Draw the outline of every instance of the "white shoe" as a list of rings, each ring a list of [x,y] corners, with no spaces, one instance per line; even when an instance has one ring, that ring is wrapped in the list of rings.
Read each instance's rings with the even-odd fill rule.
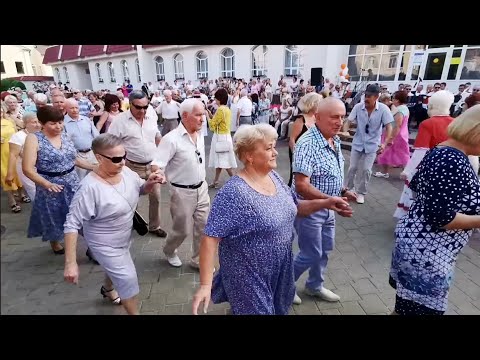
[[[388,179],[389,177],[389,173],[375,172],[377,173],[372,174],[373,176],[378,177],[382,177]]]
[[[295,291],[295,295],[293,300],[293,304],[296,305],[300,305],[302,302],[301,298],[300,298],[296,292]]]
[[[331,302],[335,302],[340,301],[340,296],[339,296],[331,291],[323,287],[319,290],[311,290],[306,287],[304,292],[308,295],[320,298],[327,301]]]
[[[182,266],[182,262],[176,253],[174,255],[170,256],[166,255],[168,263],[172,266],[175,267],[180,267]]]
[[[195,261],[197,260],[191,259],[189,263],[189,266],[197,270],[200,270],[199,262]],[[213,271],[214,274],[216,270],[216,269],[214,266]]]
[[[357,194],[357,197],[356,202],[359,204],[364,204],[365,200],[364,195],[362,194]]]

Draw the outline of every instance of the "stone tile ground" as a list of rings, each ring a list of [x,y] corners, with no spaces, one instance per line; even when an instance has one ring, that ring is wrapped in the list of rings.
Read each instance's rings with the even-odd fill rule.
[[[393,231],[395,224],[392,214],[403,186],[396,171],[388,180],[372,178],[368,196],[364,205],[354,204],[355,213],[353,218],[347,219],[338,216],[335,250],[331,256],[327,272],[325,285],[343,298],[338,304],[312,299],[302,292],[307,273],[299,279],[296,287],[304,303],[292,308],[291,314],[306,315],[352,315],[389,314],[394,304],[395,291],[388,285],[388,272],[393,242]],[[90,263],[85,256],[86,247],[83,241],[79,241],[78,256],[80,279],[78,287],[63,282],[63,256],[53,256],[49,246],[38,239],[27,239],[26,235],[31,205],[24,203],[21,214],[12,214],[9,210],[3,195],[1,206],[1,224],[7,228],[1,239],[1,314],[124,314],[124,310],[102,299],[99,291],[104,277],[101,268]],[[131,250],[136,265],[140,286],[141,313],[146,315],[169,314],[191,315],[191,301],[199,280],[199,274],[187,265],[177,269],[170,267],[166,261],[162,251],[164,239],[148,236],[142,237],[137,236]],[[480,240],[477,235],[462,252],[458,259],[455,277],[450,295],[448,314],[480,314]],[[286,142],[279,142],[279,173],[288,180],[288,152]],[[164,229],[168,232],[171,228],[168,191],[162,190],[162,216]],[[209,315],[223,315],[229,312],[228,303],[209,306]],[[181,259],[187,261],[191,252],[191,237],[179,249]],[[140,200],[140,210],[143,215],[148,213],[147,196]],[[213,170],[208,168],[208,181],[213,178]],[[349,152],[344,150],[345,156],[348,164]],[[211,199],[215,196],[215,190],[210,190]],[[222,181],[226,181],[226,174],[222,174]],[[299,250],[295,242],[294,251]]]

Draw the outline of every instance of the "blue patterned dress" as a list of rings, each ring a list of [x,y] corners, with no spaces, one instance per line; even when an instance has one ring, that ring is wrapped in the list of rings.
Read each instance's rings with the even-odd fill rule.
[[[40,175],[50,182],[64,186],[63,190],[59,193],[51,192],[37,184],[36,187],[36,195],[31,214],[28,232],[28,238],[42,236],[42,241],[63,241],[64,235],[64,225],[71,201],[78,187],[79,179],[75,170],[63,176],[52,177],[47,175]],[[42,132],[35,132],[38,139],[38,147],[36,167],[37,171],[58,172],[62,172],[71,169],[74,165],[77,152],[73,144],[66,134],[62,133],[61,138],[62,144],[60,149],[55,148]]]
[[[467,243],[473,230],[445,230],[441,228],[451,222],[457,214],[480,215],[480,183],[466,155],[454,148],[441,146],[433,149],[425,155],[409,186],[416,194],[416,199],[406,215],[398,223],[395,231],[396,242],[392,258],[391,276],[396,283],[397,293],[397,301],[396,308],[403,303],[410,301],[435,311],[439,314],[447,310],[448,295],[458,254]]]
[[[212,298],[213,303],[230,302],[233,314],[259,314],[282,315],[287,314],[295,293],[292,246],[294,230],[293,225],[297,211],[296,198],[277,173],[272,171],[270,175],[278,192],[273,196],[266,196],[253,189],[240,176],[233,176],[217,194],[213,202],[204,233],[208,236],[221,238],[219,245],[220,268],[213,279]]]

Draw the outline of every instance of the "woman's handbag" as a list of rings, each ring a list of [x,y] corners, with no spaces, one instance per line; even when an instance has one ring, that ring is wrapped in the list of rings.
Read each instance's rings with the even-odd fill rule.
[[[148,225],[147,221],[135,210],[134,212],[133,221],[133,227],[136,232],[140,235],[143,236],[147,234],[149,232]]]

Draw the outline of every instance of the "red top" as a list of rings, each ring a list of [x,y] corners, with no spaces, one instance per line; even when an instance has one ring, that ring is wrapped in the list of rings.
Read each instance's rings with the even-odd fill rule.
[[[434,116],[420,123],[418,134],[415,140],[414,147],[417,148],[427,148],[431,149],[440,143],[447,140],[447,127],[454,119],[449,116]]]

